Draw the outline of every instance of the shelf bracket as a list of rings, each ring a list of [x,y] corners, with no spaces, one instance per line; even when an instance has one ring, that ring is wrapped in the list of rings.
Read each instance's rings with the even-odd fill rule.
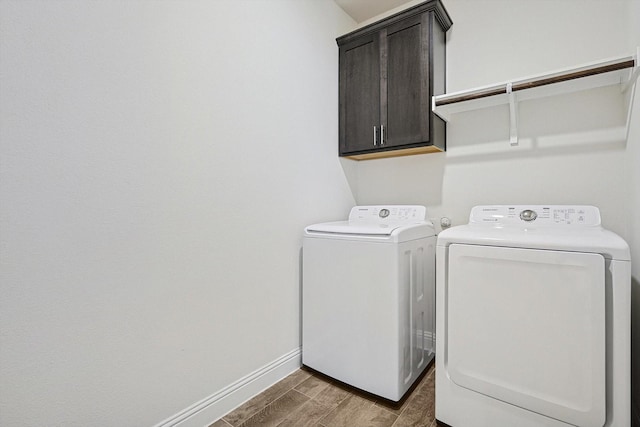
[[[518,114],[516,94],[513,92],[512,83],[508,82],[506,88],[509,99],[510,123],[510,146],[518,146]]]
[[[626,137],[625,140],[628,141],[631,127],[631,120],[633,113],[633,106],[635,97],[636,85],[637,80],[640,74],[640,47],[637,47],[635,56],[634,61],[634,66],[632,69],[628,79],[622,86],[621,92],[623,93],[627,92],[630,88],[630,92],[627,96],[628,103],[627,108],[626,133]]]
[[[632,68],[631,73],[627,81],[623,83],[621,90],[622,93],[625,93],[629,88],[635,84],[637,80],[640,75],[640,47],[638,47],[637,50],[634,63],[634,67]]]

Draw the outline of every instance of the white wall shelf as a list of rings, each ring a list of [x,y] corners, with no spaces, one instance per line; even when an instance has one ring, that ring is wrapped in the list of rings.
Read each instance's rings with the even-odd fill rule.
[[[581,66],[498,84],[481,87],[432,97],[432,110],[445,121],[450,121],[453,114],[500,105],[509,105],[510,113],[510,145],[518,145],[518,101],[534,99],[597,88],[606,86],[619,85],[622,93],[627,92],[632,86],[635,90],[635,83],[639,74],[638,59],[640,52],[634,56],[627,56],[596,62]],[[629,96],[631,103],[634,96]]]

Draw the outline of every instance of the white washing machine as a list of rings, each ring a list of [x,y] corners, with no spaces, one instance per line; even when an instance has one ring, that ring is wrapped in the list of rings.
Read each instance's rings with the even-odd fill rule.
[[[350,385],[392,401],[398,402],[434,357],[435,299],[435,232],[432,223],[426,220],[426,209],[422,206],[356,206],[351,210],[348,221],[317,224],[306,227],[303,240],[302,329],[302,364]]]
[[[439,234],[437,246],[437,301],[436,420],[454,427],[505,426],[531,427],[548,426],[597,426],[628,427],[630,423],[630,256],[628,244],[617,235],[602,228],[598,209],[591,206],[506,206],[474,206],[468,225],[454,227]]]

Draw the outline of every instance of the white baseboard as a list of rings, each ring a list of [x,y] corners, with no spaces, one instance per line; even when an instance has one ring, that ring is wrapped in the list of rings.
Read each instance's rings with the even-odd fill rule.
[[[232,410],[301,367],[301,348],[295,349],[231,384],[215,393],[157,424],[153,427],[207,427]]]

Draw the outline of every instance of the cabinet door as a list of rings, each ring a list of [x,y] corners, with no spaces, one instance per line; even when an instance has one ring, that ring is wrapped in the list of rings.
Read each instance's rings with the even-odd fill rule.
[[[430,84],[429,44],[430,24],[429,13],[422,14],[402,21],[382,30],[381,57],[382,64],[381,93],[381,115],[385,133],[384,146],[399,146],[428,143],[430,138],[430,101],[431,97]]]
[[[340,154],[374,149],[379,145],[380,135],[380,77],[379,38],[378,33],[361,37],[345,45],[340,48],[340,91],[339,98],[340,124],[339,128]]]

